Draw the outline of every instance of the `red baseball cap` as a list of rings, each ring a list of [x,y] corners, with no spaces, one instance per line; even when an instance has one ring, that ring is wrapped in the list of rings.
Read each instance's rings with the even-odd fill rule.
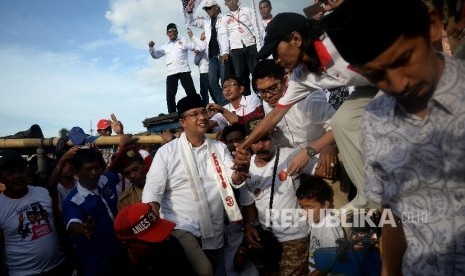
[[[148,203],[137,202],[120,210],[114,221],[114,229],[117,237],[122,240],[134,239],[154,243],[163,241],[170,235],[176,224],[173,222],[159,217]]]
[[[97,125],[97,129],[100,130],[107,129],[105,128],[111,127],[111,121],[106,119],[102,119],[98,121]]]

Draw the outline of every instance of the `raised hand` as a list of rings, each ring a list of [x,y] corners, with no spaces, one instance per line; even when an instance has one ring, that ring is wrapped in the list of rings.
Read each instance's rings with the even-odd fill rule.
[[[123,130],[123,126],[121,122],[122,121],[117,120],[116,116],[113,113],[110,115],[112,124],[111,123],[112,129],[117,135],[121,135],[124,134]]]

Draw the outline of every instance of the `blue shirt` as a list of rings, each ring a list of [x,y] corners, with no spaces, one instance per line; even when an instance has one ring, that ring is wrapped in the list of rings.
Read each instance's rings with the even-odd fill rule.
[[[89,240],[82,236],[75,236],[74,241],[76,246],[75,250],[79,261],[82,267],[84,275],[98,275],[107,273],[115,267],[116,255],[118,251],[118,241],[113,229],[114,223],[114,218],[117,213],[117,200],[116,185],[119,181],[117,175],[113,173],[109,173],[100,177],[97,188],[91,191],[85,188],[78,183],[65,200],[63,207],[64,221],[67,228],[74,222],[84,224],[89,216],[94,220],[95,226],[91,239]]]

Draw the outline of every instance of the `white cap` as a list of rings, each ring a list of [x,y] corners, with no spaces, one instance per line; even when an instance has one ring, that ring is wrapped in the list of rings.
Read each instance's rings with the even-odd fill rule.
[[[215,6],[215,5],[218,6],[218,3],[214,0],[207,0],[204,5],[203,8]]]

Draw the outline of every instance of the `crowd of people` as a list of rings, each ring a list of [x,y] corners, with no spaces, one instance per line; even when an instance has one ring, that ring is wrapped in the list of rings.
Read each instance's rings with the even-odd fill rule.
[[[321,12],[311,17],[284,11],[273,16],[270,0],[261,0],[257,6],[262,18],[256,18],[252,8],[241,6],[238,0],[225,0],[228,11],[223,15],[216,0],[204,0],[201,5],[207,16],[194,18],[195,1],[190,0],[184,10],[186,24],[203,29],[201,37],[178,38],[177,25],[167,24],[168,42],[158,47],[149,41],[150,54],[155,59],[165,56],[167,68],[166,93],[169,113],[177,112],[180,132],[162,132],[162,145],[153,153],[143,148],[137,136],[124,133],[123,125],[114,115],[97,123],[99,136],[118,135],[118,147],[98,148],[94,143],[98,136],[89,136],[79,127],[73,127],[66,136],[73,146],[64,146],[55,152],[53,167],[45,184],[31,181],[27,160],[16,150],[0,150],[0,274],[12,276],[37,275],[206,275],[465,275],[465,166],[462,160],[465,155],[463,119],[465,112],[465,61],[441,52],[437,43],[444,36],[444,19],[436,4],[420,0],[339,0],[317,1]],[[188,51],[194,52],[200,71],[201,95],[196,92],[188,60]],[[463,39],[464,15],[451,30],[451,35]],[[336,202],[346,175],[353,193],[342,193],[344,200]],[[179,79],[187,95],[175,102]],[[458,10],[465,11],[464,1],[454,1]]]

